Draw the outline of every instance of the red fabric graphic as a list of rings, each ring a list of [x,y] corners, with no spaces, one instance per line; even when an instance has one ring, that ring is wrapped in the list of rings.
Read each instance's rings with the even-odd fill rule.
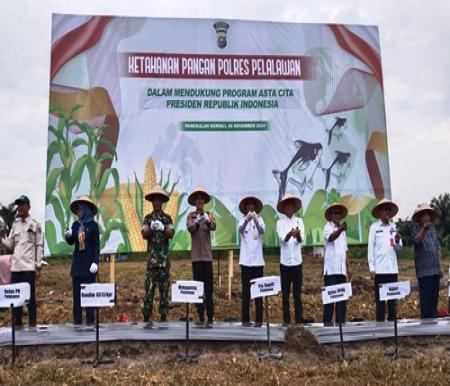
[[[381,61],[380,55],[374,48],[361,38],[342,25],[329,25],[329,27],[335,36],[338,43],[343,49],[356,57],[364,63],[370,68],[383,89]]]
[[[95,45],[101,37],[104,30],[108,23],[113,18],[110,16],[93,16],[88,22],[69,32],[57,40],[52,44],[51,55],[51,74],[50,79],[52,80],[63,65],[76,56],[86,50]]]

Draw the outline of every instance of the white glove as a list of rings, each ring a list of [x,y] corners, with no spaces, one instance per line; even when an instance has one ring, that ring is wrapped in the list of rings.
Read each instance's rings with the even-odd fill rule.
[[[203,217],[203,221],[207,222],[208,224],[210,221],[210,219],[207,213],[204,213],[202,217]]]
[[[72,235],[72,231],[69,229],[67,229],[64,234],[65,238],[67,239],[71,237]]]
[[[255,221],[256,220],[258,216],[257,216],[256,212],[252,212],[252,217]]]
[[[94,274],[98,272],[98,265],[96,263],[92,263],[90,267],[90,271],[93,275]]]
[[[157,220],[153,221],[152,220],[151,227],[152,229],[156,231],[164,231],[165,227],[161,221]]]
[[[252,220],[253,216],[252,217],[252,212],[248,212],[248,214],[246,216],[246,221],[248,222]]]

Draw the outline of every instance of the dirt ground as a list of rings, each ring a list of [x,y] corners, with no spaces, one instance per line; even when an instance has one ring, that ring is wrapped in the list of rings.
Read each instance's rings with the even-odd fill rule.
[[[281,360],[260,360],[258,353],[266,348],[264,343],[192,343],[191,351],[200,354],[198,364],[177,363],[177,354],[185,352],[183,343],[138,342],[113,342],[100,344],[103,357],[114,359],[114,364],[103,365],[95,369],[81,361],[93,359],[94,345],[90,344],[20,347],[15,370],[10,369],[10,347],[0,347],[0,384],[11,385],[231,385],[328,385],[332,383],[351,385],[450,385],[450,337],[400,338],[400,358],[396,360],[384,354],[394,349],[392,340],[352,343],[345,344],[346,361],[339,361],[340,345],[318,345],[310,334],[301,327],[292,327],[287,332],[286,343],[273,346],[284,355]],[[71,284],[69,274],[70,266],[68,261],[58,261],[46,268],[38,284],[38,323],[71,323]],[[116,282],[118,286],[118,303],[114,309],[103,309],[101,313],[103,322],[115,322],[119,313],[126,313],[132,321],[141,321],[141,303],[145,264],[141,262],[121,262],[116,265]],[[354,278],[353,282],[354,296],[348,304],[348,320],[353,317],[374,318],[373,291],[365,260],[353,262]],[[240,319],[241,292],[239,267],[235,264],[232,285],[232,302],[227,299],[226,261],[222,260],[220,269],[222,285],[218,285],[217,261],[214,262],[216,320],[232,317]],[[305,314],[312,315],[320,322],[322,316],[322,307],[320,295],[322,263],[308,256],[304,262],[303,299]],[[398,303],[401,317],[418,317],[419,309],[413,262],[406,260],[400,262],[400,280],[412,280],[413,294],[407,299]],[[175,260],[172,265],[172,279],[191,279],[190,260]],[[270,299],[270,315],[273,322],[281,322],[281,296]],[[265,275],[279,274],[278,260],[268,258]],[[176,320],[185,314],[183,307],[175,307],[170,310],[169,319]],[[108,282],[109,274],[107,263],[101,263],[101,282]],[[9,325],[9,312],[3,312],[0,316],[1,325]],[[446,308],[446,291],[441,289],[440,307]]]
[[[349,385],[449,385],[450,375],[450,337],[400,338],[400,358],[395,360],[385,354],[393,351],[393,340],[345,344],[345,360],[339,361],[340,345],[319,346],[303,327],[295,327],[288,330],[287,343],[273,346],[273,351],[282,353],[282,359],[260,360],[258,353],[267,349],[264,343],[192,343],[190,352],[199,354],[199,362],[195,364],[177,363],[177,354],[183,354],[185,347],[182,343],[132,342],[113,342],[100,344],[102,357],[115,360],[113,364],[106,364],[94,369],[91,364],[82,363],[93,358],[94,344],[87,344],[29,347],[20,347],[15,369],[10,370],[10,348],[0,348],[0,359],[3,365],[0,369],[0,383],[15,385],[207,385],[328,385],[334,382]]]

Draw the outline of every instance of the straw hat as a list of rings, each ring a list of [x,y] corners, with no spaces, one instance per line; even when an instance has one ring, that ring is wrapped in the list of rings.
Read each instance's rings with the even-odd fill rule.
[[[80,196],[79,198],[74,200],[70,205],[70,210],[75,214],[76,214],[77,206],[80,203],[84,203],[90,206],[90,207],[94,216],[97,212],[97,207],[93,201],[87,196]]]
[[[161,197],[163,202],[165,202],[169,201],[169,196],[159,185],[155,185],[151,191],[145,196],[145,198],[147,201],[151,201],[157,196]]]
[[[211,197],[203,188],[199,187],[198,187],[194,189],[194,190],[188,197],[188,203],[193,206],[195,206],[195,200],[197,195],[199,194],[203,195],[204,199],[204,204],[206,204],[211,201]]]
[[[381,199],[376,206],[372,209],[372,216],[375,218],[379,219],[380,217],[380,212],[382,207],[385,206],[389,206],[390,208],[390,213],[389,218],[390,218],[394,217],[397,213],[398,212],[398,208],[397,204],[396,204],[390,200],[385,198]]]
[[[414,211],[412,218],[413,221],[417,223],[421,223],[420,222],[421,217],[424,212],[428,211],[430,216],[430,221],[433,222],[438,216],[438,215],[434,208],[430,207],[428,204],[424,203],[423,204],[419,204],[417,208]]]
[[[293,195],[289,194],[287,194],[278,202],[277,207],[277,211],[281,213],[285,214],[285,207],[288,202],[292,202],[293,203],[295,208],[295,212],[296,212],[302,207],[302,203],[301,199]]]
[[[239,209],[242,214],[247,214],[247,209],[248,201],[249,201],[253,200],[255,205],[255,210],[257,214],[259,214],[263,208],[263,204],[261,200],[255,196],[251,195],[242,198],[239,204]]]
[[[345,205],[338,203],[333,203],[327,208],[324,214],[326,219],[329,221],[333,220],[332,219],[332,214],[333,210],[337,209],[341,210],[342,214],[343,214],[343,218],[347,216],[348,212],[348,210]]]

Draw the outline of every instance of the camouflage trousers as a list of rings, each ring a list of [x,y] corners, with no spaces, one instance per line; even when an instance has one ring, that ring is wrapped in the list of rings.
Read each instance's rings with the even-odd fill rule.
[[[149,321],[152,316],[154,295],[157,287],[159,288],[159,296],[160,300],[159,307],[159,313],[161,317],[166,317],[169,309],[169,294],[170,276],[170,272],[168,268],[153,268],[146,272],[145,283],[145,293],[142,312],[143,312],[144,321]]]

